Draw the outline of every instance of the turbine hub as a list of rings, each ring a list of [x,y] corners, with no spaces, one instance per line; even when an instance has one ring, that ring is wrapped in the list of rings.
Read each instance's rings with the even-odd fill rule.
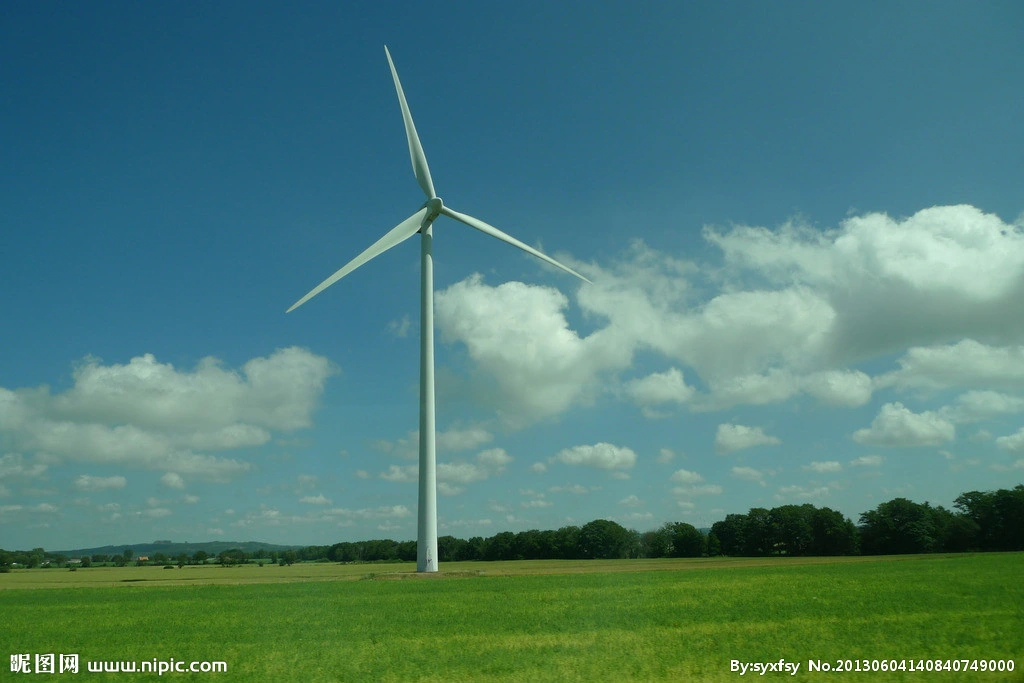
[[[424,221],[428,223],[436,219],[440,214],[443,207],[443,203],[440,197],[435,196],[427,201],[424,206],[428,209],[428,213]]]

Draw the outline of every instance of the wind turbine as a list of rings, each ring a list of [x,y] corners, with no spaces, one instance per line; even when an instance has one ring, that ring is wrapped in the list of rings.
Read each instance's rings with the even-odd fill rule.
[[[421,236],[421,277],[419,466],[417,572],[437,572],[437,558],[434,358],[432,234],[432,224],[442,214],[529,253],[589,283],[586,278],[566,266],[481,220],[458,212],[444,205],[434,188],[426,159],[396,69],[386,45],[385,51],[390,67],[403,116],[414,174],[427,199],[420,209],[399,224],[343,267],[321,283],[290,307],[287,312],[291,312],[328,287],[378,255],[399,244],[418,232]]]

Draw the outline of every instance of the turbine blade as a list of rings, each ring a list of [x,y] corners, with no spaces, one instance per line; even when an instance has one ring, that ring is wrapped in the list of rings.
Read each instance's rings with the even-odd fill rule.
[[[436,196],[430,173],[422,146],[418,137],[411,113],[405,97],[404,92],[387,46],[385,46],[385,50],[400,103],[408,141],[412,165],[417,181],[429,199]]]
[[[550,257],[514,238],[500,230],[476,218],[457,212],[444,205],[440,211],[444,214],[467,225],[529,253],[567,272],[588,283],[592,282],[572,269],[562,264]]]
[[[286,313],[294,310],[328,287],[378,255],[402,242],[418,232],[427,213],[427,208],[422,208],[394,228],[342,268],[329,277],[308,293],[289,308]]]

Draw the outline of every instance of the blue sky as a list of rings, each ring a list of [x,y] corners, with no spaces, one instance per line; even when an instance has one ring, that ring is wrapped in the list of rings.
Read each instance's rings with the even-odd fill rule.
[[[0,273],[0,547],[66,548],[172,539],[322,544],[376,537],[415,538],[419,239],[400,244],[288,316],[285,308],[421,205],[383,46],[390,46],[439,192],[448,206],[483,219],[572,266],[594,282],[590,286],[456,222],[441,217],[434,228],[438,388],[439,533],[465,537],[610,519],[643,531],[677,519],[703,526],[750,507],[809,502],[856,516],[897,495],[948,506],[963,490],[1005,488],[1024,481],[1024,134],[1024,11],[1016,3],[649,3],[638,10],[623,3],[243,4],[26,3],[5,7],[0,25]]]

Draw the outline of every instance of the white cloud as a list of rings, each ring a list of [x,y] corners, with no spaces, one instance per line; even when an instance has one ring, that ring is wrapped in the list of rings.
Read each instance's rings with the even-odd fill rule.
[[[481,275],[474,275],[435,294],[436,319],[444,341],[462,343],[477,367],[472,380],[477,401],[492,404],[507,422],[516,425],[560,414],[575,404],[589,402],[600,388],[596,378],[604,371],[626,368],[632,359],[632,350],[612,343],[599,333],[583,338],[570,329],[563,313],[569,300],[555,288],[510,282],[494,287],[484,284]]]
[[[949,345],[910,348],[898,361],[901,369],[875,379],[878,386],[894,386],[900,389],[918,388],[929,389],[939,389],[953,387],[983,387],[990,389],[994,387],[1019,388],[1024,382],[1024,346],[991,346],[969,338]]]
[[[87,358],[73,370],[74,386],[53,396],[47,388],[10,390],[0,389],[0,431],[21,449],[82,462],[106,463],[192,475],[213,480],[226,480],[249,470],[248,462],[196,453],[192,449],[215,451],[260,445],[269,441],[271,429],[287,431],[309,426],[327,377],[333,372],[328,360],[294,346],[247,362],[239,371],[225,370],[216,359],[206,358],[191,372],[181,372],[169,364],[160,364],[151,353],[134,358],[127,364],[104,365],[96,358]]]
[[[798,485],[780,487],[774,498],[779,501],[796,501],[819,500],[828,497],[830,490],[828,486],[805,487]]]
[[[1002,415],[1024,412],[1024,398],[989,390],[973,390],[963,393],[958,397],[955,405],[945,407],[941,412],[942,416],[954,422],[975,422]]]
[[[403,338],[407,337],[411,326],[411,322],[408,315],[404,315],[400,320],[394,320],[388,323],[387,328],[390,333],[397,338]]]
[[[868,455],[866,456],[861,456],[852,460],[848,464],[852,467],[879,467],[884,460],[882,456],[876,455]]]
[[[884,404],[869,428],[857,430],[853,435],[853,439],[859,443],[870,445],[892,447],[939,445],[953,440],[955,436],[955,426],[934,412],[913,413],[900,402]]]
[[[166,472],[161,478],[161,482],[167,487],[179,489],[183,489],[185,486],[183,478],[175,472]]]
[[[451,428],[436,435],[436,446],[439,451],[459,451],[475,448],[491,441],[494,437],[489,431],[479,426],[462,429]]]
[[[999,437],[995,440],[995,444],[999,449],[1015,453],[1024,453],[1024,428],[1012,435]]]
[[[418,473],[418,465],[410,465],[404,466],[390,465],[387,471],[379,474],[379,477],[387,481],[405,483],[417,481]]]
[[[474,462],[461,461],[441,462],[436,464],[436,475],[438,490],[444,495],[456,495],[463,492],[468,484],[484,480],[504,472],[506,466],[514,460],[503,448],[491,448],[478,453]],[[406,483],[418,480],[418,464],[402,466],[392,464],[387,471],[381,473],[379,477],[388,481]]]
[[[632,494],[619,501],[619,505],[630,507],[636,507],[641,506],[645,503],[635,495]]]
[[[332,501],[322,494],[318,494],[314,496],[311,495],[302,497],[299,502],[301,503],[313,505],[330,505]]]
[[[547,471],[547,465],[542,462],[537,462],[531,465],[531,470],[535,473],[542,474]]]
[[[694,484],[704,481],[704,478],[698,473],[682,469],[680,469],[671,475],[670,480],[682,484]]]
[[[685,383],[682,372],[674,367],[663,373],[654,373],[643,378],[632,380],[625,385],[625,391],[637,405],[648,406],[669,403],[683,404],[690,400],[695,394],[695,389]]]
[[[183,497],[184,502],[188,504],[197,504],[200,500],[199,496],[189,494],[185,494]]]
[[[98,491],[123,489],[127,483],[127,478],[117,475],[118,476],[101,477],[83,474],[78,476],[74,483],[75,488],[82,491]]]
[[[748,481],[754,481],[760,483],[763,487],[765,484],[764,480],[766,472],[763,472],[754,468],[746,466],[733,466],[731,470],[732,475],[737,478]]]
[[[590,489],[578,484],[573,485],[559,486],[552,486],[547,490],[551,493],[571,493],[577,495],[581,495],[589,493]]]
[[[579,445],[563,450],[556,455],[554,460],[571,465],[583,465],[607,470],[622,469],[629,469],[634,466],[637,458],[636,453],[627,447],[620,447],[604,442],[591,445]]]
[[[866,404],[872,396],[873,386],[871,378],[863,372],[847,370],[831,370],[810,374],[802,379],[801,384],[804,391],[827,404],[845,407],[856,407]]]
[[[804,469],[818,473],[832,473],[841,472],[843,469],[842,465],[837,461],[815,461],[803,467]]]
[[[657,457],[656,460],[659,463],[665,464],[670,463],[674,459],[676,454],[673,450],[666,448],[661,448]]]
[[[8,453],[0,457],[0,480],[7,478],[35,478],[41,476],[48,468],[47,464],[39,462],[30,465],[26,463],[26,459],[19,453]]]
[[[722,493],[723,489],[721,486],[712,484],[703,484],[701,485],[681,486],[671,489],[674,495],[686,498],[695,496],[718,495]]]
[[[670,362],[670,370],[627,381],[616,390],[614,379],[603,383],[644,408],[645,415],[657,416],[656,407],[667,404],[686,404],[693,411],[719,410],[732,406],[780,403],[802,392],[832,406],[857,407],[867,403],[876,389],[938,384],[971,386],[991,379],[1003,386],[1020,386],[1024,377],[1024,347],[985,345],[1004,344],[1024,333],[1024,318],[1005,314],[1024,298],[1024,230],[970,206],[932,207],[900,220],[879,213],[851,216],[834,229],[823,231],[792,222],[775,229],[741,226],[723,232],[708,228],[704,239],[721,250],[726,266],[697,265],[651,249],[636,241],[624,257],[610,264],[571,263],[594,279],[594,284],[576,290],[576,303],[587,318],[605,323],[586,337],[569,328],[564,311],[570,302],[560,291],[510,282],[499,287],[486,287],[477,275],[439,293],[438,314],[446,340],[463,343],[477,368],[469,387],[477,399],[489,397],[510,424],[553,416],[587,402],[602,390],[602,381],[629,368],[637,350],[656,352]],[[900,370],[872,382],[864,372],[847,367],[853,363],[907,350]],[[964,339],[950,347],[929,346]]]
[[[534,499],[527,501],[521,502],[520,505],[525,508],[540,508],[549,507],[553,505],[551,502],[543,499]]]
[[[766,435],[761,427],[751,427],[734,424],[719,424],[715,440],[715,449],[718,454],[725,455],[740,450],[761,445],[781,445],[781,440],[773,436]]]
[[[503,471],[505,466],[511,463],[513,459],[504,449],[498,448],[493,448],[480,452],[476,457],[478,463],[492,472],[499,472]]]
[[[975,333],[995,337],[1021,331],[1024,320],[1009,320],[1005,313],[1022,299],[1024,263],[1024,231],[970,206],[942,206],[922,210],[907,219],[895,220],[879,212],[847,218],[838,229],[823,232],[792,222],[773,232],[764,228],[739,227],[723,235],[707,229],[704,236],[722,249],[733,273],[755,273],[778,285],[792,286],[793,281],[821,292],[836,315],[826,345],[832,358],[866,358],[912,346]]]

